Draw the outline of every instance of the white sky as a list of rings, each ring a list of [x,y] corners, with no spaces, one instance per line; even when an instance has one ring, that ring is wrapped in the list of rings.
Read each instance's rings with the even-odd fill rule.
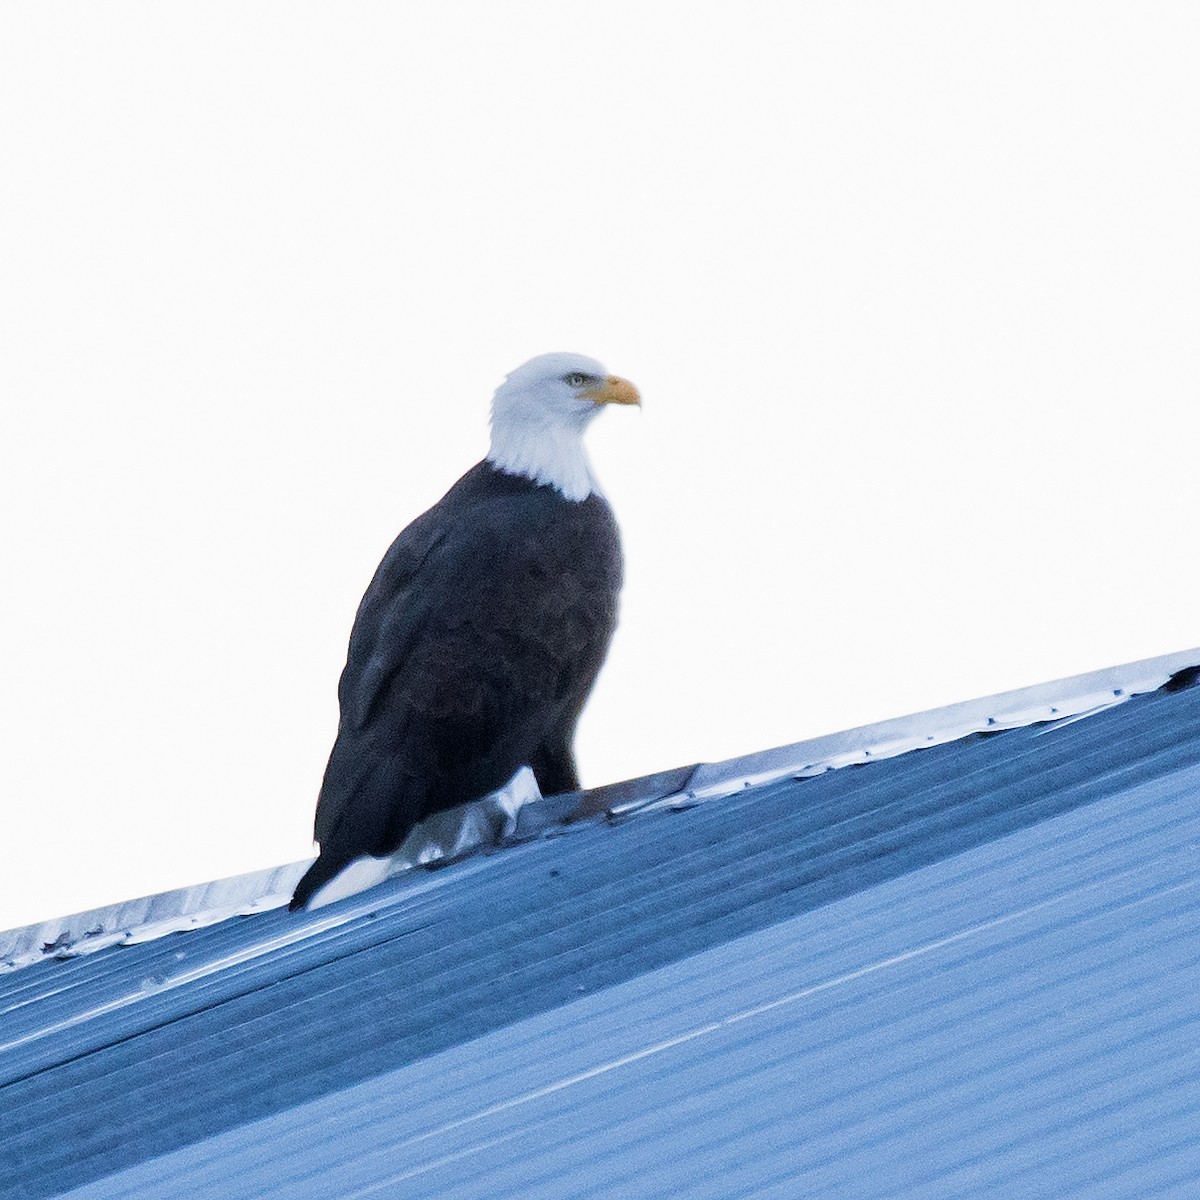
[[[1193,3],[654,3],[153,3],[6,5],[0,18],[0,377],[4,534],[0,928],[302,857],[336,720],[335,688],[356,603],[391,538],[485,452],[489,394],[511,367],[547,349],[587,352],[641,385],[644,412],[608,412],[588,435],[594,464],[624,528],[628,576],[621,628],[578,739],[585,784],[716,758],[1199,644],[1200,6]]]

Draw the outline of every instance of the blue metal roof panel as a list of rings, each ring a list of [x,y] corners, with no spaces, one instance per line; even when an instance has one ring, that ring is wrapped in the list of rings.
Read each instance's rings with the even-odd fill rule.
[[[1200,1181],[1200,1001],[1200,933],[1197,928],[1200,766],[1192,766],[627,981],[350,1088],[138,1166],[79,1191],[78,1197],[158,1197],[167,1186],[201,1200],[240,1195],[482,1198],[811,1196],[864,1197],[1149,1197]]]
[[[871,1105],[881,1121],[908,1069],[928,1102],[962,1084],[896,1057],[959,1041],[1000,1036],[965,1004],[967,982],[1005,1030],[1044,992],[1064,1011],[1081,1011],[1135,993],[1153,1009],[1138,972],[1160,981],[1184,970],[1170,955],[1195,951],[1169,907],[1196,902],[1181,871],[1198,841],[1184,810],[1194,812],[1200,751],[1200,688],[1155,693],[1076,722],[986,735],[814,778],[781,780],[694,807],[578,826],[571,832],[431,872],[418,872],[304,918],[273,911],[67,962],[41,962],[0,979],[0,1105],[4,1105],[5,1196],[43,1196],[108,1175],[96,1195],[152,1177],[181,1170],[209,1195],[254,1195],[253,1179],[286,1195],[318,1194],[333,1179],[389,1188],[397,1155],[418,1164],[402,1195],[471,1193],[472,1162],[514,1173],[513,1194],[538,1195],[532,1163],[549,1172],[546,1195],[588,1194],[552,1189],[577,1160],[620,1194],[653,1195],[618,1179],[629,1166],[673,1195],[708,1194],[710,1145],[729,1181],[782,1153],[780,1187],[795,1186],[789,1131],[840,1148],[824,1169],[849,1171],[880,1137],[897,1160],[926,1139],[910,1121],[867,1136]],[[1025,949],[997,946],[960,962],[954,954],[1016,928],[1025,911],[1067,914],[1063,880],[1092,896],[1161,870],[1171,880],[1160,923],[1123,937],[1136,901],[1028,934]],[[1170,1037],[1099,1006],[1095,1026],[1127,1040],[1097,1043],[1094,1061]],[[1147,1075],[1147,1103],[1190,1104],[1186,1079],[1174,1080]],[[1017,1083],[992,1071],[1002,1094],[1036,1099],[1037,1075]],[[704,1142],[671,1167],[662,1123],[680,1147],[695,1133]],[[901,1035],[925,1011],[940,1012],[938,1030]],[[1026,953],[1045,983],[1018,993]],[[812,1095],[808,1108],[784,1109],[788,1086]],[[869,986],[919,972],[881,999]],[[449,1157],[443,1170],[410,1155],[419,1150]],[[858,1080],[856,1092],[829,1091],[837,1080]],[[1198,989],[1174,986],[1184,1008]],[[1075,976],[1044,974],[1073,961]],[[1072,1108],[1081,1138],[1091,1126]]]

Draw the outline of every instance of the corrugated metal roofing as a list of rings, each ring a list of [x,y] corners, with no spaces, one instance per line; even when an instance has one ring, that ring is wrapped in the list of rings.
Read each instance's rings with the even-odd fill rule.
[[[1200,837],[1200,688],[1160,691],[1075,722],[985,734],[858,768],[765,784],[710,803],[589,826],[385,886],[303,919],[275,911],[66,963],[44,962],[3,978],[0,1073],[6,1196],[44,1196],[91,1182],[82,1195],[721,1196],[1165,1196],[1199,1191],[1200,935],[1195,921]]]
[[[257,1196],[528,1197],[782,1197],[1155,1196],[1200,1177],[1200,1016],[1195,995],[1200,952],[1196,930],[1200,768],[1194,766],[998,841],[713,949],[247,1128],[237,1130],[77,1194],[156,1198],[169,1185],[198,1200],[226,1197],[230,1178]]]

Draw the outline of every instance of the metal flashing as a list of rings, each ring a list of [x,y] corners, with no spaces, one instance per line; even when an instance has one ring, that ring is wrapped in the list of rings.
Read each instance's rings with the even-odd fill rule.
[[[801,778],[956,741],[971,734],[1084,718],[1161,687],[1200,665],[1200,647],[880,722],[715,763],[701,763],[565,795],[541,798],[531,774],[522,771],[506,788],[478,802],[435,816],[418,828],[397,854],[386,860],[361,860],[321,891],[321,903],[330,903],[371,887],[412,867],[456,860],[479,850],[539,837],[558,827],[606,814],[628,816],[662,807],[677,808],[787,778]],[[65,958],[189,930],[284,905],[311,859],[137,899],[0,933],[0,974],[50,957]]]

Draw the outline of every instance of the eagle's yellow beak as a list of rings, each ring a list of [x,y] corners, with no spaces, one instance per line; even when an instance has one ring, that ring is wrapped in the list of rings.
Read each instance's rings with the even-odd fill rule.
[[[581,389],[578,394],[598,405],[615,404],[640,406],[641,398],[637,388],[629,381],[612,374],[602,381],[594,385]]]

